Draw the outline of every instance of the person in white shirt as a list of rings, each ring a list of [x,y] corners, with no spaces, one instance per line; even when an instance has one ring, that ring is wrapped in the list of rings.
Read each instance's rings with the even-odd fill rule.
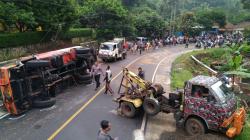
[[[111,95],[113,95],[113,91],[110,86],[110,83],[112,79],[112,73],[110,69],[110,66],[108,65],[106,70],[106,74],[104,80],[106,83],[104,95],[105,94],[109,93],[107,92],[109,91]]]

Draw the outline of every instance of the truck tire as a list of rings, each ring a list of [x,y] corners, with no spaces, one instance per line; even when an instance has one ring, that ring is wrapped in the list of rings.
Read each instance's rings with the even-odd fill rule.
[[[91,54],[78,54],[76,55],[77,59],[85,59],[86,60],[90,58],[91,56]]]
[[[123,114],[127,117],[129,118],[133,118],[136,114],[136,109],[132,103],[128,102],[122,102],[121,105],[121,110],[122,114]]]
[[[87,54],[91,52],[91,49],[89,48],[78,48],[75,50],[76,54]]]
[[[122,55],[122,59],[126,59],[126,54],[124,52]]]
[[[176,121],[178,121],[182,118],[183,114],[182,112],[178,111],[179,112],[174,112],[174,117]]]
[[[88,85],[92,83],[92,79],[88,79],[90,80],[82,81],[78,81],[79,85],[80,84]]]
[[[190,118],[186,121],[185,125],[185,129],[188,134],[188,135],[193,136],[197,135],[201,135],[205,134],[206,130],[206,128],[204,124],[200,119],[196,118]]]
[[[50,62],[46,60],[32,60],[25,63],[26,68],[34,68],[49,67],[50,66]]]
[[[46,100],[37,99],[33,101],[32,106],[35,108],[47,108],[53,106],[56,102],[56,100],[51,98]]]
[[[143,102],[143,108],[145,112],[149,115],[153,116],[159,113],[161,109],[159,108],[161,108],[159,103],[158,100],[157,100],[154,98],[146,98]]]
[[[116,55],[115,54],[114,61],[116,62],[118,60],[118,56]]]
[[[55,68],[62,67],[64,65],[63,60],[64,59],[60,56],[56,56],[52,57],[51,61],[51,65]]]
[[[82,81],[87,81],[92,80],[92,76],[88,74],[84,75],[76,74],[76,76],[77,80]]]

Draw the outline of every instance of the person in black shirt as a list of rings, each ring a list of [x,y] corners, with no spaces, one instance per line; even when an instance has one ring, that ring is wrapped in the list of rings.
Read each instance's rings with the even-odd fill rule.
[[[145,74],[141,67],[139,67],[138,70],[138,75],[141,79],[145,80]]]

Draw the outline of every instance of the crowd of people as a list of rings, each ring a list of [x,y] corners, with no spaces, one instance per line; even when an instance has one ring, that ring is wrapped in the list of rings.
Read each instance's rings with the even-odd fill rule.
[[[243,36],[241,33],[237,33],[231,34],[233,33],[221,34],[210,33],[206,33],[199,36],[192,37],[184,36],[178,36],[178,37],[173,35],[164,37],[165,38],[157,38],[150,40],[137,40],[128,42],[124,47],[125,48],[130,52],[133,54],[138,54],[136,53],[142,54],[143,51],[147,52],[150,50],[154,50],[162,47],[169,46],[183,45],[187,48],[191,43],[195,44],[195,47],[200,48],[204,48],[204,49],[208,48],[212,48],[217,46],[221,47],[226,45],[231,45],[234,43],[242,43],[243,41]]]
[[[210,33],[205,33],[199,36],[192,37],[184,36],[178,36],[170,35],[163,38],[157,38],[150,40],[143,40],[145,41],[138,40],[132,41],[128,43],[126,49],[128,49],[132,54],[136,54],[138,51],[140,55],[143,51],[144,51],[148,52],[150,49],[154,50],[168,45],[169,46],[175,46],[179,44],[183,45],[187,48],[191,43],[195,44],[195,47],[200,48],[205,48],[203,49],[209,48],[213,48],[217,46],[221,47],[224,46],[232,45],[234,43],[242,43],[243,41],[243,36],[242,34],[238,32],[239,33],[228,33],[224,34]]]

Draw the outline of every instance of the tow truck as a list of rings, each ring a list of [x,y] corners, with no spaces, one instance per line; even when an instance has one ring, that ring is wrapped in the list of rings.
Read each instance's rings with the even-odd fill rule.
[[[129,117],[134,117],[140,110],[144,110],[147,115],[154,116],[160,112],[169,113],[174,113],[174,117],[178,126],[183,126],[189,135],[198,135],[203,134],[211,130],[222,132],[231,138],[241,133],[246,117],[246,109],[243,107],[237,108],[237,102],[234,94],[219,78],[199,75],[185,82],[184,90],[179,90],[168,94],[164,92],[164,88],[159,84],[153,84],[142,79],[132,72],[125,68],[123,71],[123,75],[118,92],[121,96],[116,100],[119,104],[119,108],[124,116]]]
[[[57,50],[30,56],[18,59],[17,60],[8,62],[0,67],[0,91],[4,107],[8,113],[15,116],[20,115],[32,108],[41,108],[50,107],[54,105],[56,101],[54,97],[59,93],[69,86],[76,84],[88,84],[92,82],[92,78],[88,72],[88,71],[96,60],[96,54],[94,49],[88,48],[84,48],[80,46],[76,46],[68,48]]]

